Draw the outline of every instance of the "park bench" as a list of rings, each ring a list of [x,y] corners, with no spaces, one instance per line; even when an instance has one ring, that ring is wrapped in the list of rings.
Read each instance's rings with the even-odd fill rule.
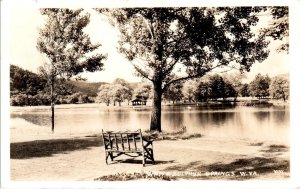
[[[105,152],[106,164],[108,164],[108,158],[110,158],[112,162],[116,157],[117,157],[124,154],[125,155],[132,157],[137,157],[142,156],[142,162],[143,166],[145,166],[146,160],[150,160],[154,165],[153,147],[153,143],[152,145],[153,140],[143,137],[141,130],[140,129],[136,131],[126,131],[122,132],[108,131],[104,132],[102,129],[103,144],[105,149]]]

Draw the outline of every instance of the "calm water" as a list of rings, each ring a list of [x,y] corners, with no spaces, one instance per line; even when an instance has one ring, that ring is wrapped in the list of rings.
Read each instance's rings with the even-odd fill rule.
[[[188,132],[194,132],[201,133],[205,135],[220,137],[230,137],[246,139],[268,140],[272,140],[285,142],[289,141],[290,116],[289,107],[282,106],[278,107],[259,108],[255,107],[245,107],[241,106],[225,108],[191,107],[187,106],[181,107],[164,107],[162,113],[162,130],[167,131],[175,131],[185,126]],[[135,109],[131,108],[113,109],[109,109],[101,107],[75,107],[71,108],[62,108],[56,109],[55,122],[56,120],[55,132],[62,133],[96,133],[101,132],[101,129],[110,130],[124,130],[128,129],[133,130],[141,128],[143,130],[149,129],[150,115],[150,109]],[[11,126],[25,122],[25,126],[38,125],[42,127],[50,127],[50,112],[48,108],[36,110],[11,112]]]

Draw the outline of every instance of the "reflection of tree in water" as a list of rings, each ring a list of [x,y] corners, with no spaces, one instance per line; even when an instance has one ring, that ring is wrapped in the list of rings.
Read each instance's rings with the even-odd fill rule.
[[[26,120],[26,121],[39,126],[50,126],[50,115],[46,114],[11,114],[11,118],[20,118]]]
[[[162,120],[163,130],[174,131],[176,131],[180,129],[184,126],[185,126],[183,120],[184,114],[179,112],[170,112],[168,113],[163,113],[162,116]]]
[[[286,126],[287,121],[289,124],[289,111],[282,110],[284,111],[276,111],[272,112],[272,116],[274,120],[274,122],[278,123],[279,126]]]
[[[198,115],[197,118],[198,118],[197,122],[201,125],[203,125],[200,123],[207,123],[204,125],[213,126],[220,126],[224,125],[227,121],[233,119],[235,112],[202,112],[198,114],[196,115]]]
[[[117,112],[113,113],[116,114],[114,116],[117,122],[123,123],[121,122],[128,120],[130,116],[129,117],[129,113],[125,112]]]
[[[263,121],[267,119],[270,120],[270,112],[268,111],[257,111],[259,112],[254,112],[253,114],[258,120],[259,121]]]
[[[111,110],[100,113],[97,118],[99,125],[105,130],[124,130],[141,129],[146,130],[144,129],[149,129],[150,111],[131,109],[126,110],[122,109],[124,110]]]

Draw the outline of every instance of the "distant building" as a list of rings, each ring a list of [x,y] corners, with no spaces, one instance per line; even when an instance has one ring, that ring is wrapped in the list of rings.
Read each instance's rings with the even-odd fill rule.
[[[139,99],[135,99],[130,102],[132,102],[132,106],[137,106],[146,105],[147,100]]]

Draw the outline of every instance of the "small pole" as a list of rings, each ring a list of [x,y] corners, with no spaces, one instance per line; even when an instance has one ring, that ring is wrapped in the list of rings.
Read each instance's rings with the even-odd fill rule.
[[[51,68],[51,120],[52,126],[51,124],[52,135],[54,132],[54,103],[55,105],[54,99],[55,101],[54,96],[54,77],[53,68]]]

